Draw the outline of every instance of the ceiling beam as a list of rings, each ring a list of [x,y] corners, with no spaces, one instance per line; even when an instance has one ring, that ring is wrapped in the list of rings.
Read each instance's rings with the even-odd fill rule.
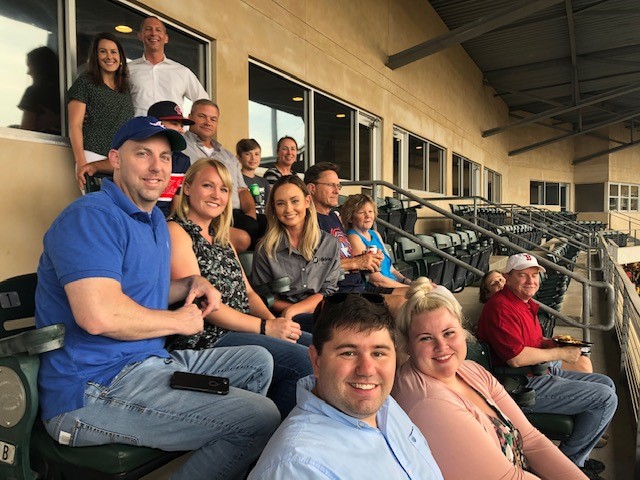
[[[508,156],[514,156],[552,144],[565,139],[581,135],[598,130],[605,127],[625,121],[640,115],[640,111],[636,110],[628,114],[619,116],[601,123],[593,125],[585,129],[550,138],[509,152]]]
[[[506,25],[544,9],[565,1],[566,0],[521,0],[516,4],[501,11],[488,14],[476,20],[437,37],[389,56],[386,65],[393,70],[438,52],[451,46],[460,44],[502,26]]]
[[[596,132],[591,132],[584,134],[587,136],[601,140],[619,144],[625,144],[626,142],[612,138],[606,135],[601,134]],[[560,131],[573,133],[575,130],[559,126],[561,124],[553,124],[538,122],[535,124],[543,127]],[[510,112],[510,116],[517,118],[525,118],[517,114],[511,113]]]
[[[569,42],[572,73],[572,92],[574,104],[579,102],[580,98],[579,83],[578,79],[576,46],[574,22],[572,10],[572,4],[571,0],[565,0],[565,8],[567,20]]]
[[[640,139],[634,140],[619,146],[604,150],[591,154],[581,157],[577,158],[572,161],[572,165],[574,165],[588,161],[603,155],[614,153],[625,149],[633,147],[640,144]]]
[[[525,119],[516,121],[503,126],[484,131],[481,136],[486,137],[501,133],[509,129],[530,124],[540,120],[571,112],[587,106],[634,92],[640,90],[640,84],[637,83],[631,86],[626,86],[611,90],[598,95],[595,95],[572,106],[556,107],[541,113],[532,115]]]
[[[568,62],[566,57],[562,57],[541,61],[516,65],[484,71],[485,77],[491,78],[509,76],[514,74],[521,75],[538,72],[542,69],[555,67],[559,68],[563,68],[567,66]],[[617,60],[613,57],[620,56],[637,56],[640,51],[640,45],[636,44],[623,46],[581,54],[577,55],[577,60],[583,63],[588,60],[593,61],[604,62],[623,65],[637,65],[638,62],[626,60]]]

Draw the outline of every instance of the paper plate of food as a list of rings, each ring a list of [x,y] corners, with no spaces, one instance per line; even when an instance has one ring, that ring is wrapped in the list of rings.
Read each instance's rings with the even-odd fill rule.
[[[589,347],[593,345],[593,343],[582,340],[576,339],[568,335],[560,335],[553,338],[554,342],[560,346],[585,347]]]

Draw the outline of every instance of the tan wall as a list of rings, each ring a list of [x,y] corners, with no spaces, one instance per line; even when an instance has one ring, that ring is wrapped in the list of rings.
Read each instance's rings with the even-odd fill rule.
[[[577,165],[575,169],[574,179],[576,184],[602,183],[608,181],[609,177],[609,155],[608,154],[589,160],[585,161]],[[609,133],[608,129],[597,132],[598,136],[584,135],[577,137],[574,141],[576,158],[584,157],[590,154],[606,150],[611,147],[606,139]]]
[[[397,125],[447,148],[447,193],[451,192],[451,155],[455,152],[503,174],[503,201],[528,204],[530,179],[573,183],[575,174],[571,162],[576,150],[572,139],[510,158],[507,151],[556,135],[558,131],[539,126],[518,128],[502,134],[482,139],[481,131],[511,122],[505,104],[482,84],[482,74],[460,46],[450,48],[395,70],[385,67],[389,55],[446,32],[446,27],[424,0],[193,0],[187,3],[170,0],[148,0],[142,2],[162,15],[189,26],[213,39],[213,95],[221,106],[220,141],[229,147],[248,133],[248,59],[253,58],[382,118],[383,179],[392,180],[393,124]],[[0,192],[2,203],[10,207],[0,221],[0,230],[13,233],[3,235],[1,276],[34,270],[43,232],[62,208],[78,194],[73,181],[71,155],[67,147],[4,139],[0,128],[0,147],[3,178],[14,178],[14,184]],[[601,182],[607,165],[598,174]]]
[[[640,184],[640,171],[638,164],[639,147],[637,146],[618,151],[609,155],[610,169],[610,182],[631,183]],[[611,128],[610,133],[611,137],[615,139],[626,143],[630,141],[630,133],[628,129],[618,125],[617,128]],[[620,145],[619,143],[611,142],[609,148],[614,148]]]
[[[80,194],[74,180],[73,160],[69,147],[11,139],[0,139],[0,176],[3,185],[0,194],[0,200],[3,206],[3,213],[0,219],[0,279],[16,275],[35,271],[42,248],[42,238],[51,223],[64,207]]]

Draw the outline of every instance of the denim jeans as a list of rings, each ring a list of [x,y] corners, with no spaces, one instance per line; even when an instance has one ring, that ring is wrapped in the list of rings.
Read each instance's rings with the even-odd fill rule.
[[[85,407],[65,413],[45,422],[46,429],[52,437],[61,443],[73,446],[85,446],[120,443],[157,448],[168,451],[194,450],[192,456],[175,473],[172,478],[182,480],[231,478],[242,478],[251,463],[258,457],[269,438],[280,423],[280,415],[274,404],[263,396],[269,387],[272,373],[272,357],[264,348],[248,346],[241,348],[218,348],[199,351],[188,350],[171,352],[171,359],[151,357],[142,362],[126,366],[108,386],[89,382],[85,390]],[[229,377],[231,386],[228,395],[224,395],[172,389],[168,384],[173,371],[180,371]]]
[[[311,343],[311,335],[304,331],[297,344],[269,336],[250,333],[228,332],[216,343],[214,347],[223,347],[249,345],[257,345],[266,348],[273,357],[274,367],[272,382],[266,396],[272,399],[280,411],[283,420],[296,404],[296,386],[299,379],[313,373],[313,371],[308,353],[308,347]]]
[[[559,362],[553,362],[550,369],[551,374],[531,378],[526,386],[535,389],[536,395],[535,406],[522,410],[540,413],[552,413],[574,415],[574,426],[571,437],[560,445],[561,451],[579,467],[583,466],[591,451],[608,426],[616,410],[618,401],[613,381],[607,376],[596,373],[591,374],[562,370]]]

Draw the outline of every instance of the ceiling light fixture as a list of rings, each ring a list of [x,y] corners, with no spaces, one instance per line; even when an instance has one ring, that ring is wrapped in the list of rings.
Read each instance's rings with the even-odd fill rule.
[[[115,25],[115,30],[118,32],[127,34],[132,32],[133,30],[130,26],[124,25],[117,25],[116,27]]]

